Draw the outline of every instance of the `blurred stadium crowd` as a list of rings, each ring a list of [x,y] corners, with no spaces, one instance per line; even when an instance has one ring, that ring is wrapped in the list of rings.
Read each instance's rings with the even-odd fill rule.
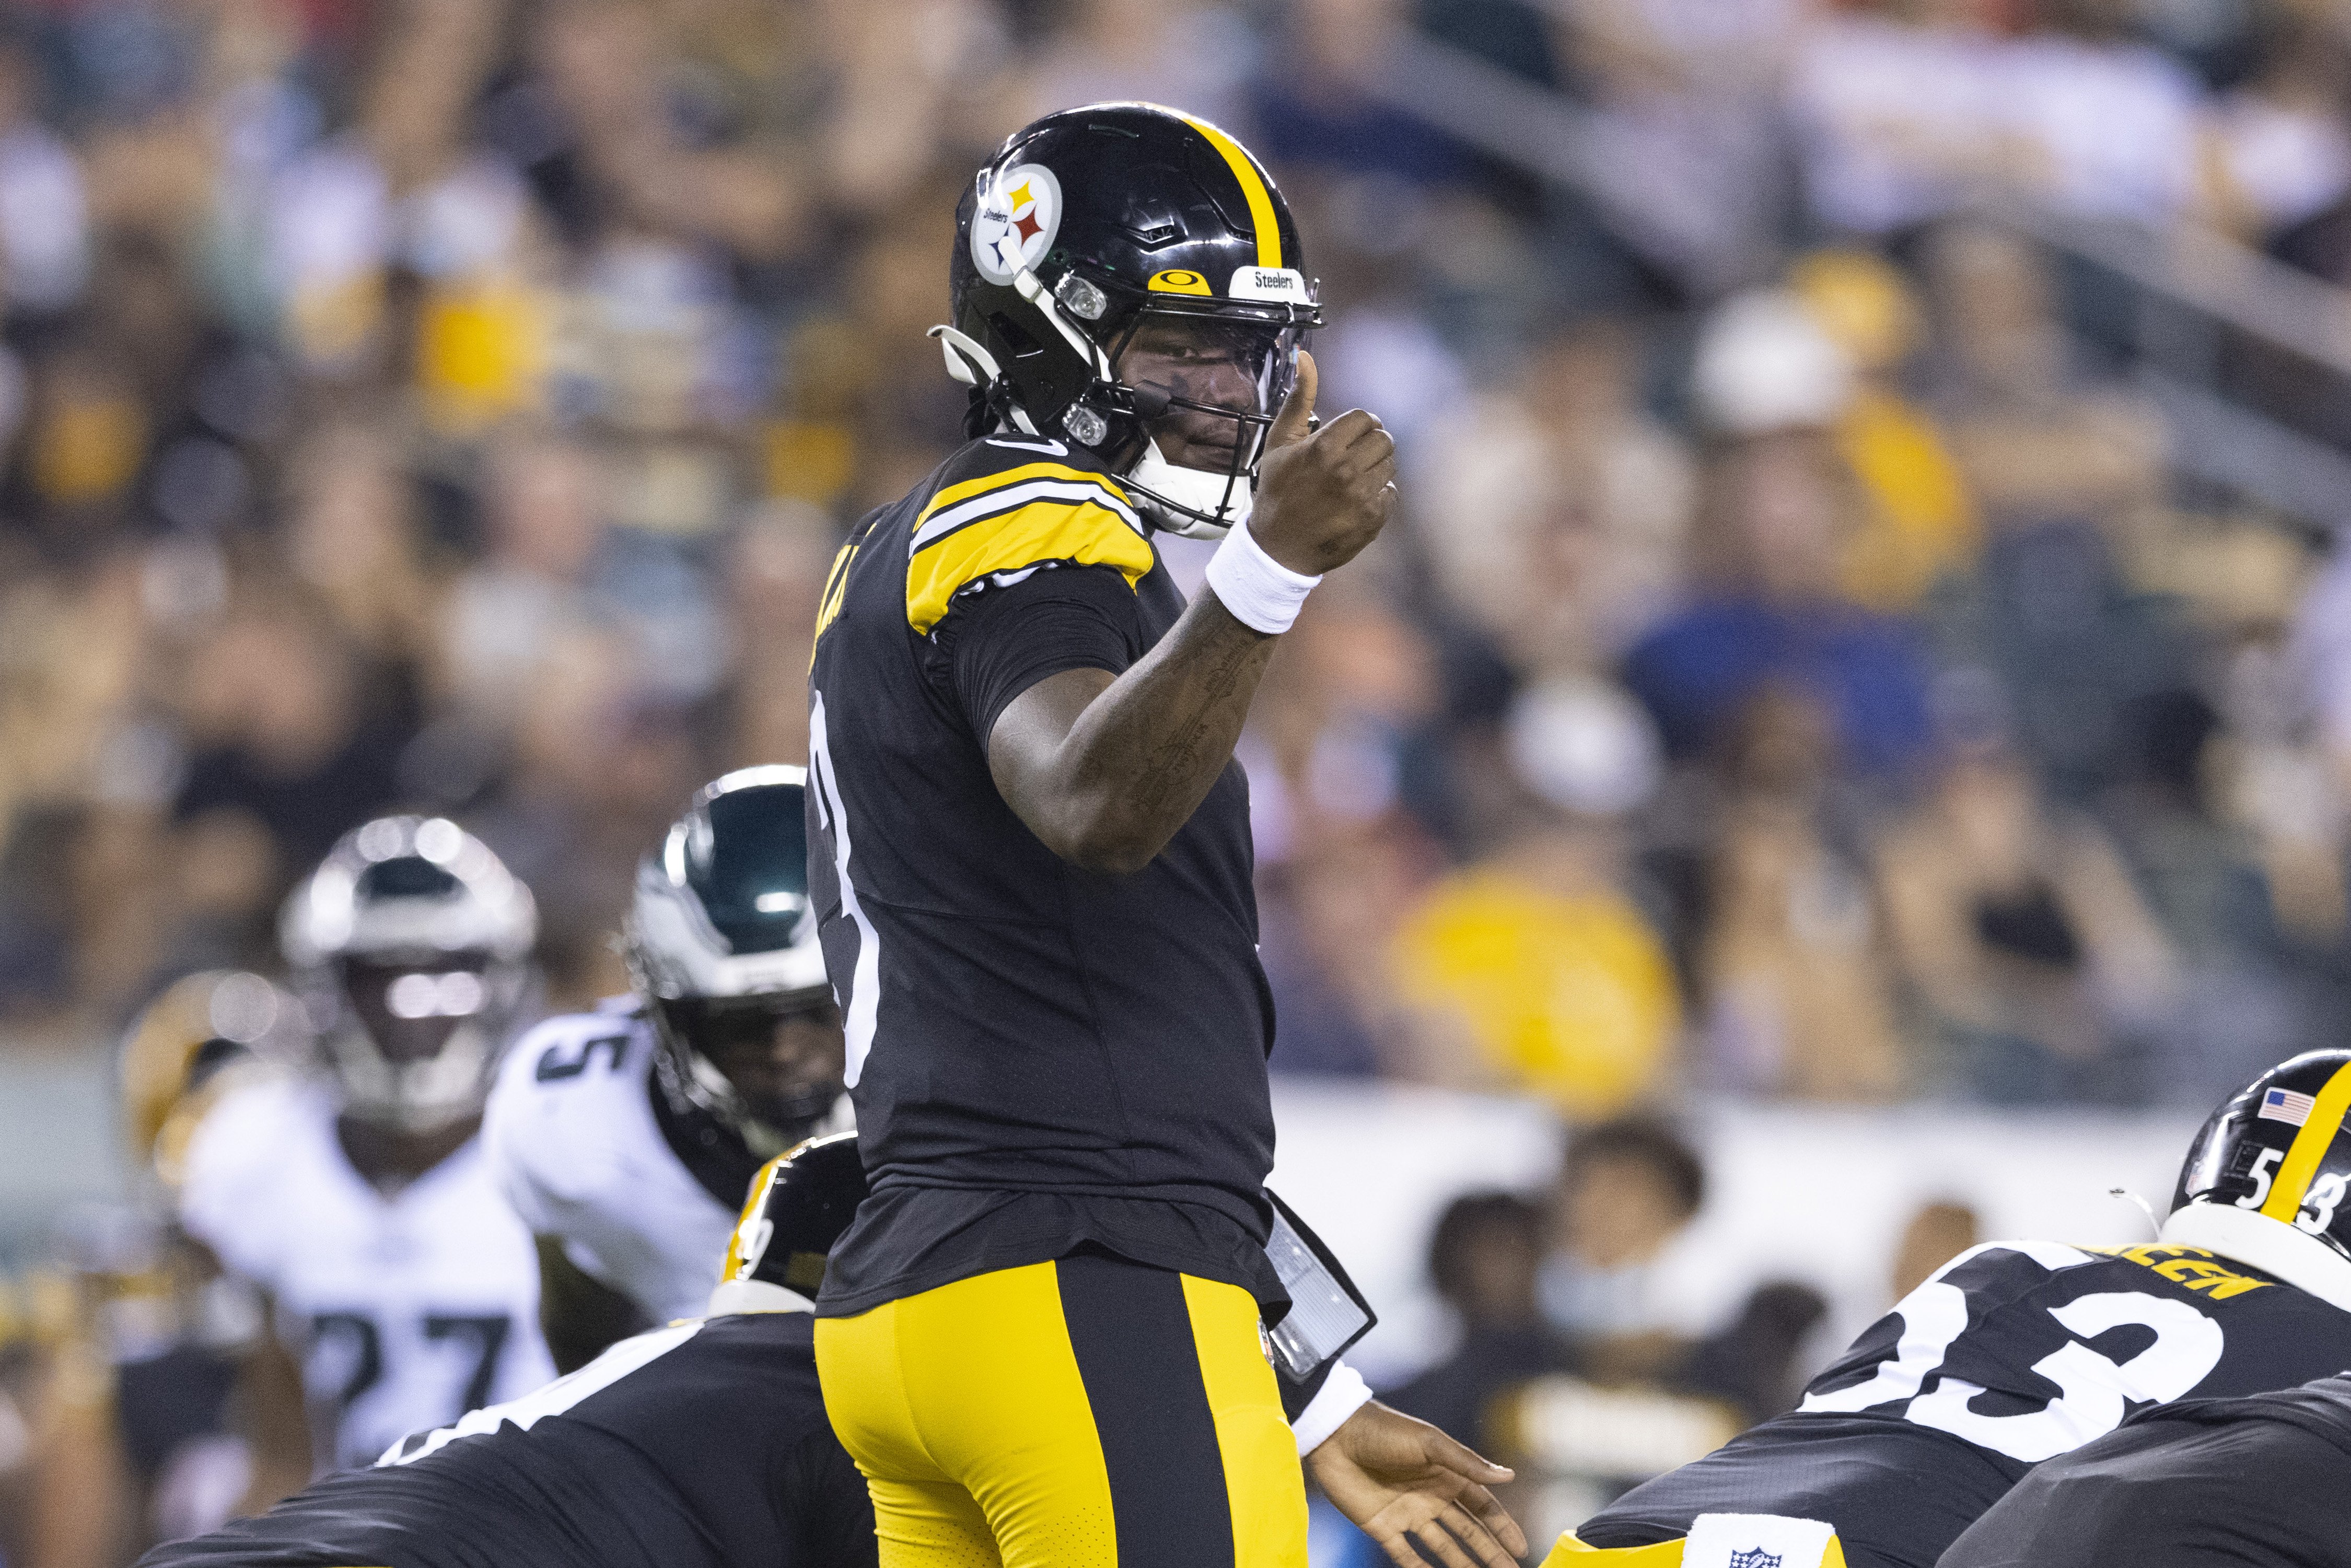
[[[1286,1069],[1530,1090],[1587,1119],[1684,1082],[1773,1094],[2197,1101],[2324,1028],[2342,1004],[2347,946],[2334,746],[2351,713],[2318,525],[2177,494],[2160,419],[2070,351],[2060,280],[2033,245],[1954,211],[1993,177],[2086,212],[2231,225],[2315,256],[2351,182],[2335,22],[2269,4],[2168,53],[2121,0],[2069,0],[2037,16],[1594,0],[1541,13],[1505,0],[1324,0],[1244,14],[1205,5],[382,5],[108,4],[15,15],[4,65],[6,505],[0,508],[0,1008],[27,1027],[109,1028],[172,971],[266,959],[277,900],[341,830],[391,805],[457,813],[538,892],[553,1004],[620,989],[609,941],[632,862],[695,782],[732,765],[802,755],[804,648],[816,586],[841,528],[935,462],[962,410],[931,343],[955,196],[998,132],[1056,103],[1148,93],[1197,107],[1251,135],[1298,200],[1334,323],[1320,347],[1330,398],[1375,408],[1404,437],[1408,514],[1375,565],[1314,602],[1249,742]],[[1408,118],[1359,83],[1416,22],[1583,100],[1626,184],[1719,227],[1665,242]]]
[[[823,573],[848,522],[914,484],[956,439],[964,401],[923,331],[942,315],[955,200],[1005,131],[1057,106],[1146,96],[1230,125],[1283,181],[1333,324],[1315,345],[1329,410],[1360,402],[1399,434],[1405,509],[1376,551],[1317,593],[1267,683],[1249,737],[1265,936],[1282,1022],[1275,1070],[1531,1094],[1605,1134],[1570,1173],[1564,1233],[1603,1275],[1674,1230],[1703,1183],[1687,1150],[1628,1113],[1692,1092],[1858,1101],[2207,1104],[2263,1064],[2335,1035],[2351,1000],[2344,793],[2351,762],[2351,561],[2330,555],[2335,517],[2294,515],[2177,473],[2172,426],[2084,335],[2102,300],[2011,212],[2232,237],[2320,280],[2351,284],[2351,12],[2327,0],[1293,0],[1228,7],[1184,0],[61,0],[0,17],[0,1036],[108,1039],[171,977],[207,967],[272,969],[277,906],[341,831],[388,808],[446,812],[483,837],[537,893],[549,1009],[626,988],[611,941],[636,862],[698,783],[733,766],[803,758],[809,637]],[[1550,1364],[1556,1326],[1619,1321],[1534,1276],[1562,1222],[1499,1197],[1458,1208],[1439,1234],[1438,1281],[1495,1365]],[[1431,46],[1578,115],[1591,176],[1572,186],[1402,107],[1397,50]],[[1697,1384],[1766,1411],[1748,1349],[1790,1333],[1771,1301]],[[1968,1228],[1949,1212],[1921,1219],[1922,1275]],[[1477,1411],[1483,1393],[1433,1384],[1423,1408]]]

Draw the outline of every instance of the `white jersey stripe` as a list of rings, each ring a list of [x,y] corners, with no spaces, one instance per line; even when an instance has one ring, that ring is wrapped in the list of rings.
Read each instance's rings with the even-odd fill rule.
[[[834,847],[835,869],[844,911],[858,931],[859,944],[850,996],[844,1008],[846,1047],[845,1085],[854,1089],[873,1040],[878,1006],[879,936],[862,908],[851,874],[852,838],[829,751],[826,707],[820,692],[812,692],[810,714],[810,779]]]
[[[701,1330],[705,1320],[694,1320],[625,1339],[611,1345],[590,1363],[517,1399],[468,1412],[453,1425],[433,1431],[419,1443],[413,1436],[398,1440],[376,1462],[377,1468],[410,1464],[423,1458],[463,1437],[495,1433],[501,1426],[510,1424],[526,1431],[549,1416],[559,1415],[684,1343]]]
[[[1063,500],[1092,504],[1113,513],[1140,535],[1147,533],[1134,512],[1104,485],[1075,480],[1039,479],[981,495],[950,507],[932,517],[911,537],[910,556],[970,522],[1040,500]]]

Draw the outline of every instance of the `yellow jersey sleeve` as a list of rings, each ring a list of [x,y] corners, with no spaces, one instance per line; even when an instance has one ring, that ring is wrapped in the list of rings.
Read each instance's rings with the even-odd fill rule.
[[[1114,566],[1133,589],[1151,570],[1156,558],[1142,523],[1122,488],[1105,474],[1041,461],[941,487],[919,515],[911,539],[906,587],[906,619],[915,632],[925,635],[945,617],[955,595],[971,583],[994,574],[1053,562]]]

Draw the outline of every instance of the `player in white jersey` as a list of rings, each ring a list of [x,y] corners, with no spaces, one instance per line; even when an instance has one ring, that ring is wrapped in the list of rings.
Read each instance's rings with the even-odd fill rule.
[[[475,1134],[501,1047],[528,998],[536,920],[529,894],[486,847],[445,820],[399,817],[376,820],[348,834],[287,902],[280,941],[315,1035],[308,1059],[231,1090],[204,1115],[189,1145],[180,1210],[187,1230],[266,1296],[275,1333],[246,1369],[245,1396],[261,1473],[249,1500],[260,1501],[312,1474],[366,1463],[399,1435],[532,1388],[554,1374],[537,1324],[538,1282],[529,1234],[503,1201]]]
[[[595,1012],[547,1019],[517,1044],[491,1096],[484,1139],[509,1200],[538,1239],[544,1330],[559,1367],[569,1372],[631,1333],[700,1312],[750,1180],[764,1162],[809,1135],[847,1128],[842,1030],[808,911],[802,769],[765,766],[735,771],[704,788],[640,869],[625,940],[635,991]]]

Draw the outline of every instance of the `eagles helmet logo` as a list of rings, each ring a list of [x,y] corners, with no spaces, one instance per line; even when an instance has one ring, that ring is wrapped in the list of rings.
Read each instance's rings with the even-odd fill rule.
[[[1052,170],[1037,163],[1021,163],[999,171],[990,187],[983,190],[970,227],[971,257],[981,275],[993,284],[1007,285],[1022,268],[1033,269],[1050,251],[1058,233],[1062,207],[1061,185]]]

